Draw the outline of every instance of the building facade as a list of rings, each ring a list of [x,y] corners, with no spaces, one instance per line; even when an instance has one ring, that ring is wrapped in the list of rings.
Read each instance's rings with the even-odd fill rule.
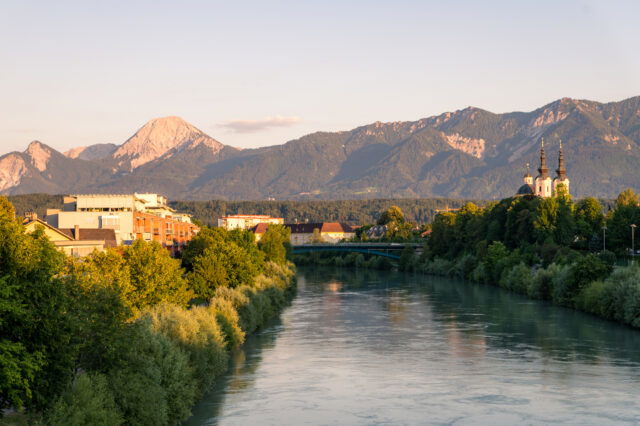
[[[261,223],[272,224],[284,224],[284,219],[280,218],[272,217],[268,215],[232,215],[228,216],[225,216],[218,219],[218,226],[228,230],[239,229],[250,229]]]
[[[291,236],[290,241],[292,245],[299,245],[317,243],[327,243],[331,244],[350,239],[355,236],[355,228],[347,224],[339,223],[324,222],[322,223],[313,223],[287,224],[283,225],[291,230]],[[261,223],[252,228],[256,241],[259,241],[268,228],[269,224]]]
[[[198,229],[192,222],[189,215],[176,212],[168,206],[166,198],[157,194],[79,194],[64,197],[62,209],[51,209],[47,210],[46,222],[53,227],[61,229],[80,227],[82,229],[111,229],[115,234],[118,245],[131,245],[135,239],[142,239],[148,241],[156,241],[174,253],[178,252],[197,233]]]

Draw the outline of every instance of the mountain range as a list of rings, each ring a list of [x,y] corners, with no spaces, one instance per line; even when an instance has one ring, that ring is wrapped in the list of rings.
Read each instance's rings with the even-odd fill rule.
[[[62,153],[38,141],[31,142],[24,152],[11,152],[0,157],[0,194],[34,193],[89,193],[159,192],[173,199],[228,199],[235,200],[280,199],[337,199],[435,197],[493,199],[513,195],[520,185],[528,163],[533,175],[538,165],[540,142],[544,137],[549,169],[556,169],[559,143],[562,139],[572,195],[612,198],[626,187],[640,187],[640,102],[639,96],[617,102],[605,103],[564,98],[530,112],[495,113],[472,107],[414,121],[369,124],[349,131],[313,133],[280,145],[251,149],[241,149],[225,145],[178,117],[152,119],[122,144],[100,144],[75,148]]]

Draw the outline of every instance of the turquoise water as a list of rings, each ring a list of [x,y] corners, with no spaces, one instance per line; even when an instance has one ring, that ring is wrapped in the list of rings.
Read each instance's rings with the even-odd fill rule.
[[[279,320],[247,340],[242,350],[234,354],[230,371],[194,409],[188,425],[233,424],[259,425],[268,424],[567,424],[640,424],[640,331],[567,309],[532,300],[495,288],[436,277],[389,272],[344,270],[320,268],[300,268],[298,294]]]

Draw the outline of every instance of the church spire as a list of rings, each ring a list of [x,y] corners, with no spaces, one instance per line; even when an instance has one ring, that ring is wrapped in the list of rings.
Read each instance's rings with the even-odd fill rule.
[[[540,177],[544,178],[548,177],[548,169],[546,163],[546,158],[544,148],[544,138],[541,139],[540,160],[540,166],[538,170]]]
[[[560,139],[560,144],[558,160],[558,169],[556,170],[558,178],[562,180],[566,179],[566,170],[564,162],[564,158],[563,151],[562,142]]]

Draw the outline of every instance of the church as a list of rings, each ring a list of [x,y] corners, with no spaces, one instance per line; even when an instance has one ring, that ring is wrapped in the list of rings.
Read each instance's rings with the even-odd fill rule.
[[[534,179],[528,171],[524,177],[524,183],[519,189],[516,195],[518,196],[533,195],[544,198],[552,197],[558,195],[558,189],[559,185],[564,185],[564,191],[569,195],[569,186],[570,182],[567,176],[564,161],[562,142],[560,140],[560,145],[558,159],[558,167],[556,171],[557,176],[552,180],[549,175],[549,171],[546,164],[546,157],[544,147],[544,139],[542,139],[540,153],[540,165],[538,169],[538,176]]]

